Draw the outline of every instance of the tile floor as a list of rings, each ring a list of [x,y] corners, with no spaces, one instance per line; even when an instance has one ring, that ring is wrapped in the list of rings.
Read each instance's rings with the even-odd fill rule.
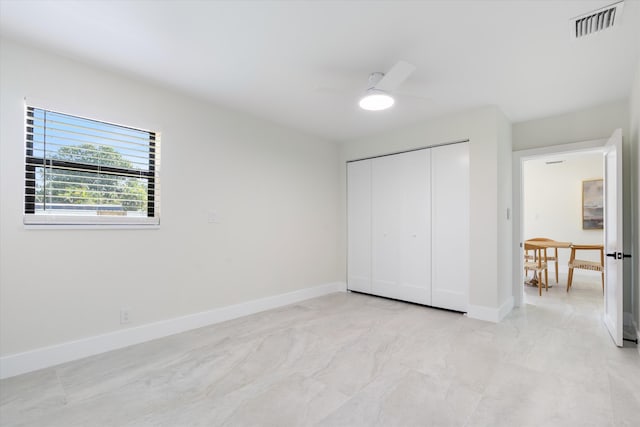
[[[602,300],[598,280],[577,282],[568,296],[561,285],[538,297],[536,288],[526,288],[527,306],[513,311],[500,325],[473,320],[460,314],[352,293],[339,293],[1,381],[0,386],[0,426],[10,426],[390,426],[640,426],[640,356],[634,345],[616,349],[601,322]]]

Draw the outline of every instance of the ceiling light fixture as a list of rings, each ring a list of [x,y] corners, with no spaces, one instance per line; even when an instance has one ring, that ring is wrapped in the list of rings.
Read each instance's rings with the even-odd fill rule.
[[[373,88],[369,89],[364,97],[360,99],[359,104],[360,108],[370,111],[378,111],[387,109],[393,106],[395,101],[387,92],[378,89]]]

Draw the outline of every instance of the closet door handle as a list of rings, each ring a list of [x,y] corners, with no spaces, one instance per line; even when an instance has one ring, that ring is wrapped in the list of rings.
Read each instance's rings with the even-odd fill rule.
[[[607,253],[606,255],[607,257],[611,257],[615,259],[617,258],[617,256],[616,252],[612,252],[614,253]]]

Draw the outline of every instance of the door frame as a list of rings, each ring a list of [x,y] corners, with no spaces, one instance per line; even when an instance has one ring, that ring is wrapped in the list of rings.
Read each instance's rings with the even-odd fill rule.
[[[513,263],[512,292],[514,299],[514,307],[521,307],[524,303],[524,298],[523,273],[524,269],[523,260],[523,250],[519,244],[524,241],[523,230],[524,215],[523,212],[523,178],[522,174],[524,161],[554,155],[599,152],[603,153],[605,143],[607,142],[607,138],[603,139],[591,140],[581,142],[562,144],[538,148],[514,151],[512,154],[512,178],[513,182],[512,191],[513,222],[512,235],[512,253],[517,255],[513,256]]]

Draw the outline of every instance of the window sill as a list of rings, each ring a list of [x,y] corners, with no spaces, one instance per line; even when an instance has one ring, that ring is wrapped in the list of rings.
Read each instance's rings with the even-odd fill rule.
[[[160,229],[160,225],[154,225],[132,224],[128,225],[122,224],[24,224],[24,229],[27,230],[155,230]]]
[[[159,218],[139,218],[133,220],[130,218],[113,218],[103,217],[99,218],[93,217],[75,217],[52,215],[25,215],[23,218],[24,229],[78,229],[97,230],[102,229],[107,230],[122,229],[152,230],[160,228]]]

